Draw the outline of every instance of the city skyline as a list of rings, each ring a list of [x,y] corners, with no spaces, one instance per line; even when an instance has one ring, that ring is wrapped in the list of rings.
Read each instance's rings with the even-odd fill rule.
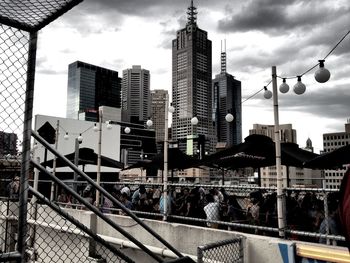
[[[92,1],[86,0],[78,7],[42,30],[39,34],[39,46],[37,56],[37,66],[35,106],[34,110],[35,114],[46,114],[64,117],[66,105],[67,68],[69,63],[79,60],[120,72],[124,69],[136,64],[149,69],[152,76],[151,89],[165,89],[171,92],[171,42],[175,32],[186,24],[186,11],[191,1],[154,1],[149,2],[129,1]],[[213,42],[213,66],[212,71],[213,77],[220,72],[220,41],[226,38],[227,48],[227,72],[237,77],[242,83],[242,102],[266,85],[271,80],[271,66],[276,64],[278,76],[296,76],[316,64],[318,59],[322,59],[349,29],[350,19],[347,15],[350,5],[347,1],[291,1],[285,4],[274,1],[252,1],[242,4],[238,1],[226,1],[194,1],[194,5],[198,8],[198,26],[208,32],[208,36]],[[325,65],[331,72],[331,78],[326,84],[318,84],[313,77],[314,70],[304,76],[303,81],[307,88],[305,95],[298,96],[291,91],[287,94],[279,94],[280,124],[291,123],[297,131],[298,143],[304,147],[308,136],[312,140],[316,152],[322,149],[322,134],[342,130],[350,112],[346,97],[350,95],[349,84],[350,61],[349,38],[348,36],[327,59]],[[272,100],[264,100],[262,92],[242,104],[243,139],[247,136],[250,129],[254,123],[273,124]],[[292,79],[287,81],[291,88],[297,80]],[[52,95],[57,99],[53,102],[49,99]]]

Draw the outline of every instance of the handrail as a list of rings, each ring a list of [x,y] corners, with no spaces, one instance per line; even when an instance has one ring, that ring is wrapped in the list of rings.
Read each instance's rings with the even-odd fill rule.
[[[52,153],[63,160],[72,170],[81,176],[87,181],[96,189],[98,190],[110,200],[112,201],[112,203],[122,209],[124,213],[132,218],[141,226],[159,241],[173,252],[179,257],[183,257],[183,255],[178,251],[170,244],[143,222],[132,212],[128,209],[113,196],[103,188],[99,185],[87,175],[79,169],[71,162],[64,156],[58,152],[40,136],[34,131],[32,131],[32,136]],[[58,183],[65,185],[62,187],[68,187],[58,179]],[[45,168],[46,173],[54,179],[51,173],[47,172]],[[78,194],[73,191],[77,195],[81,198]],[[92,209],[96,208],[93,205]],[[98,212],[100,210],[94,209]],[[40,164],[41,168],[43,168]],[[69,190],[72,190],[69,188],[68,186]]]
[[[330,262],[350,262],[350,256],[349,251],[346,250],[334,249],[334,247],[326,247],[311,245],[300,244],[296,244],[296,255],[302,257],[321,260],[323,261]]]

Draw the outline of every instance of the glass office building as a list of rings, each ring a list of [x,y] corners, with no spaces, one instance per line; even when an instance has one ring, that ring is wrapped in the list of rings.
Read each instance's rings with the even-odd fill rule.
[[[69,65],[68,72],[67,104],[66,118],[79,119],[79,116],[88,116],[88,120],[95,121],[97,120],[98,106],[106,106],[120,108],[121,106],[121,78],[118,77],[118,72],[79,61],[77,61]],[[87,114],[80,114],[85,113]]]

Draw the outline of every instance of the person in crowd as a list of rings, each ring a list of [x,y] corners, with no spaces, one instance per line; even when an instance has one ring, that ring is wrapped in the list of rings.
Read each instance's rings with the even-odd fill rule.
[[[255,192],[250,193],[250,204],[248,205],[247,212],[247,217],[249,224],[254,225],[260,225],[260,208],[262,196],[260,192],[259,191],[255,191]],[[255,229],[254,232],[256,234],[259,232]]]
[[[134,209],[133,208],[132,202],[129,199],[128,201],[128,197],[127,193],[123,192],[125,193],[122,193],[120,197],[120,201],[124,207],[130,210]],[[121,209],[120,213],[121,215],[125,215],[125,214]]]
[[[121,194],[126,193],[127,197],[129,198],[131,194],[131,191],[128,185],[125,185],[125,186],[121,188],[120,192]]]
[[[206,219],[209,221],[218,221],[220,220],[219,211],[220,210],[219,203],[214,199],[213,195],[209,193],[206,196],[207,205],[203,208],[206,215]],[[218,228],[218,223],[211,222],[207,222],[207,226],[211,228]]]
[[[164,208],[165,204],[164,200],[167,200],[167,215],[171,215],[172,213],[172,209],[174,201],[173,200],[172,196],[169,194],[168,194],[166,199],[164,199],[164,195],[161,195],[159,201],[159,210],[161,214],[163,214],[165,213]]]
[[[336,235],[340,235],[339,222],[338,216],[339,214],[338,204],[338,200],[331,198],[334,196],[330,196],[328,204],[328,218],[325,217],[322,221],[319,228],[319,233],[322,234]],[[327,244],[327,239],[323,237],[319,237],[319,243]],[[337,241],[335,240],[329,240],[329,244],[333,245],[337,245]],[[328,225],[328,234],[327,231],[327,223]]]
[[[140,187],[136,190],[132,196],[132,203],[135,210],[140,211],[148,211],[149,209],[150,202],[148,201],[146,189],[144,185],[140,185]]]
[[[94,204],[93,194],[92,187],[93,186],[89,185],[83,190],[82,196],[86,202],[87,201],[90,204]],[[86,206],[82,207],[82,209],[87,210]]]
[[[187,212],[187,199],[189,195],[189,188],[185,187],[186,188],[182,189],[182,194],[177,198],[175,202],[177,207],[176,211],[176,215],[177,214],[181,216],[185,216]]]
[[[228,195],[227,205],[227,209],[225,215],[227,219],[227,221],[231,222],[240,223],[244,220],[243,210],[239,204],[235,195],[230,195],[229,197]],[[229,227],[229,230],[237,230],[237,228]]]
[[[14,177],[11,182],[7,185],[7,189],[8,195],[11,200],[18,200],[19,196],[20,186],[20,180],[19,176],[14,176]]]

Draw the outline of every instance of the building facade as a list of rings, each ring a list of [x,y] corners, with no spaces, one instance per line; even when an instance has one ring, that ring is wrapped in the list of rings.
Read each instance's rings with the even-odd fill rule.
[[[151,93],[151,114],[153,123],[153,127],[151,127],[155,130],[156,136],[156,141],[158,145],[159,143],[164,142],[165,126],[165,113],[166,97],[169,91],[165,90],[152,90]],[[160,146],[159,149],[161,148]]]
[[[237,80],[230,74],[226,73],[226,52],[221,52],[221,70],[220,74],[216,75],[212,82],[213,94],[213,118],[215,125],[215,132],[218,143],[225,143],[226,148],[227,147],[238,144],[242,142],[242,121],[241,98],[241,82]],[[225,117],[228,113],[232,114],[234,118],[232,122],[227,122]]]
[[[12,156],[16,156],[18,152],[17,146],[18,138],[17,134],[13,133],[8,133],[1,131],[0,132],[0,157],[2,157],[8,155]]]
[[[98,106],[106,106],[120,108],[121,106],[121,80],[118,76],[118,72],[79,61],[77,61],[69,65],[68,70],[67,106],[66,117],[73,119],[79,119],[79,115],[85,119],[83,120],[93,121],[97,121],[98,117]]]
[[[172,139],[179,142],[179,146],[182,150],[186,150],[188,154],[196,154],[197,151],[206,152],[213,152],[216,142],[214,134],[212,115],[212,44],[208,37],[208,33],[197,26],[197,9],[193,5],[193,1],[191,1],[191,5],[188,9],[187,14],[187,23],[185,27],[177,31],[176,39],[172,40],[172,101],[175,111],[172,116]],[[198,125],[191,125],[191,119],[196,116],[198,119]],[[205,137],[199,145],[198,141],[201,135]]]
[[[281,124],[279,125],[280,129],[281,139],[280,137],[281,142],[286,142],[297,143],[297,135],[296,130],[292,128],[292,124]],[[267,136],[274,140],[274,125],[257,124],[253,124],[253,129],[249,129],[249,134],[258,134]]]
[[[350,119],[348,119],[346,124],[345,125],[345,132],[341,132],[329,133],[323,134],[323,144],[324,152],[330,152],[338,148],[349,144],[350,142]],[[340,187],[341,181],[343,177],[346,170],[346,164],[342,169],[326,170],[324,172],[325,182],[325,186],[326,188],[335,189],[339,189]]]
[[[295,167],[290,167],[282,165],[281,168],[281,175],[283,179],[282,187],[322,187],[321,170],[315,170],[303,168]],[[261,186],[266,187],[277,187],[277,171],[276,166],[266,167],[260,168],[260,174]],[[292,128],[292,124],[280,124],[280,135],[281,142],[297,143],[297,135],[296,130]],[[257,134],[264,135],[270,137],[274,142],[274,125],[253,124],[253,129],[249,130],[249,134]],[[310,143],[311,141],[306,143]]]
[[[130,69],[123,70],[122,87],[122,120],[126,122],[139,123],[139,124],[143,123],[147,121],[151,114],[151,105],[150,82],[150,75],[149,71],[141,68],[141,66],[132,66],[132,68]]]

